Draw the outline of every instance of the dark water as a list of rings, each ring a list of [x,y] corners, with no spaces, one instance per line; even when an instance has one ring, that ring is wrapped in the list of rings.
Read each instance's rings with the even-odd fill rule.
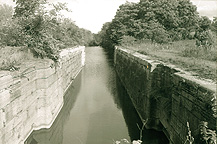
[[[113,144],[115,140],[120,140],[124,138],[129,140],[139,139],[140,135],[137,124],[141,126],[141,122],[124,88],[121,84],[114,70],[112,62],[113,60],[108,57],[106,52],[101,47],[92,47],[90,48],[86,48],[86,64],[84,68],[71,85],[64,97],[64,106],[50,129],[42,129],[38,131],[34,131],[26,141],[25,144]],[[143,130],[143,143],[152,144],[164,144],[168,143],[164,136],[160,133],[152,130]]]

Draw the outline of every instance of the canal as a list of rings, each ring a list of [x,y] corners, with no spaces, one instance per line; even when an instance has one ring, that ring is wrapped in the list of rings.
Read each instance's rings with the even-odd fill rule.
[[[134,108],[126,91],[116,75],[113,65],[113,61],[101,47],[88,47],[86,50],[86,64],[82,71],[76,78],[67,91],[64,97],[64,104],[62,109],[50,129],[42,129],[37,131],[33,131],[24,144],[112,144],[116,141],[123,139],[131,140],[139,139],[140,133],[138,126],[142,127],[141,122]],[[151,130],[143,130],[143,144],[165,144],[169,142],[162,133]]]

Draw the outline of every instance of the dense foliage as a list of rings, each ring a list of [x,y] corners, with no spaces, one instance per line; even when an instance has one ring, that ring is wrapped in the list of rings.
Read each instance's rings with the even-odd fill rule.
[[[19,25],[16,23],[18,22],[17,19],[12,19],[13,13],[13,8],[9,6],[4,4],[5,5],[0,5],[0,14],[1,12],[0,19],[0,46],[3,45],[7,45],[14,46],[19,45],[23,42],[20,41],[22,40],[21,35],[19,31],[21,30]]]
[[[69,11],[66,6],[66,4],[61,3],[55,4],[51,4],[44,0],[16,0],[16,6],[14,11],[12,7],[5,5],[0,5],[0,10],[1,14],[0,18],[0,44],[3,46],[24,46],[28,47],[35,56],[43,58],[46,57],[56,60],[58,59],[58,53],[59,49],[79,45],[88,45],[93,38],[93,36],[91,32],[87,30],[79,28],[71,19],[65,18],[61,14],[62,10]]]
[[[127,2],[119,7],[114,18],[111,22],[105,23],[101,30],[102,31],[98,33],[98,37],[102,37],[98,43],[107,48],[127,43],[131,40],[133,42],[137,41],[149,40],[154,43],[167,43],[180,40],[191,39],[197,39],[197,46],[205,45],[209,47],[209,46],[213,45],[216,40],[216,17],[213,22],[206,17],[200,17],[197,11],[197,7],[190,2],[190,0],[140,0],[140,3],[133,3]]]

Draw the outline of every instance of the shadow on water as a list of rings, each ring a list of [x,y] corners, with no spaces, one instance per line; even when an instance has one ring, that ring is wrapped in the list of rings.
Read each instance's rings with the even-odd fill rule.
[[[140,132],[137,126],[137,123],[142,128],[142,124],[138,115],[126,91],[115,72],[113,64],[113,56],[111,56],[111,52],[107,52],[99,47],[91,48],[86,51],[87,54],[85,67],[77,77],[67,91],[64,97],[64,105],[58,116],[50,129],[42,129],[38,131],[33,131],[33,132],[26,141],[25,144],[73,144],[77,143],[88,144],[112,144],[112,140],[116,141],[125,138],[131,140],[138,140],[140,136]],[[143,144],[167,144],[168,142],[165,136],[160,132],[152,130],[143,130]]]
[[[73,107],[76,101],[78,94],[79,93],[82,80],[82,74],[80,73],[76,78],[72,84],[70,86],[66,92],[64,96],[64,104],[59,114],[52,125],[51,128],[47,129],[42,129],[37,131],[33,131],[26,141],[25,140],[25,144],[62,144],[63,140],[63,131],[65,120],[66,122],[69,117],[70,113],[70,111]]]
[[[113,77],[110,77],[108,85],[108,87],[110,90],[113,96],[114,103],[116,104],[117,108],[122,110],[123,116],[125,120],[130,138],[131,141],[140,139],[140,131],[139,128],[143,128],[142,127],[143,125],[139,116],[137,113],[127,92],[123,85],[122,85],[120,80],[116,73]],[[149,130],[144,128],[144,129],[142,132],[142,138],[143,144],[168,144],[169,142],[163,132],[161,132],[153,130]],[[106,55],[110,66],[114,69],[113,65],[114,65],[113,59],[114,60],[113,54],[111,51],[107,51],[105,48]]]
[[[109,49],[103,48],[104,51],[107,59],[110,66],[113,67],[114,61],[114,49]]]
[[[142,124],[143,125],[136,111],[128,94],[126,90],[121,83],[118,77],[116,77],[116,85],[118,92],[117,96],[118,96],[115,100],[116,102],[114,103],[118,104],[118,107],[120,107],[123,113],[124,118],[126,123],[131,141],[140,139],[140,131],[138,127],[142,128]],[[143,144],[168,144],[169,142],[163,132],[161,132],[153,130],[144,129],[142,133],[142,138]]]

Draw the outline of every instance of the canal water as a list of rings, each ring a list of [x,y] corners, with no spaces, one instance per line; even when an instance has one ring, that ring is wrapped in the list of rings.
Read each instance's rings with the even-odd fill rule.
[[[116,141],[120,141],[122,139],[126,139],[130,141],[139,139],[140,133],[138,126],[142,127],[141,122],[131,102],[129,97],[116,74],[113,65],[113,59],[109,58],[108,54],[100,47],[88,47],[86,50],[86,64],[82,71],[76,78],[67,91],[64,97],[64,105],[58,116],[51,127],[52,128],[33,131],[32,133],[26,141],[25,144],[112,144]],[[143,130],[143,144],[163,144],[168,142],[162,133],[151,130]]]

